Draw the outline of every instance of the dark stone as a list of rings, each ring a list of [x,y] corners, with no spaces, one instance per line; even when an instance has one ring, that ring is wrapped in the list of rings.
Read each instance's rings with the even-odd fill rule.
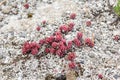
[[[54,79],[54,76],[51,74],[47,74],[45,78],[45,80],[50,80]]]
[[[116,78],[114,79],[118,79],[120,76],[116,74],[112,77]]]
[[[66,80],[66,76],[65,75],[61,75],[57,77],[56,80]]]

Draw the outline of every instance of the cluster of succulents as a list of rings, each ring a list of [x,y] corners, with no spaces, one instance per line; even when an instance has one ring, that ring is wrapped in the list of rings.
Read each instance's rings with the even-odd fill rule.
[[[36,42],[25,42],[23,45],[22,50],[23,54],[27,54],[30,53],[34,55],[37,55],[39,51],[42,46],[46,46],[45,47],[44,53],[47,54],[57,55],[61,58],[65,57],[66,56],[67,56],[67,60],[68,60],[71,62],[67,65],[69,65],[69,68],[75,68],[76,63],[75,65],[74,60],[76,58],[76,54],[74,53],[72,49],[73,49],[73,46],[80,48],[81,47],[84,45],[86,45],[90,47],[93,47],[94,46],[94,42],[89,38],[83,39],[83,35],[84,36],[82,32],[78,32],[76,36],[73,40],[67,41],[66,40],[64,37],[66,34],[73,30],[73,29],[75,25],[75,23],[71,22],[70,23],[61,25],[60,26],[58,30],[54,32],[51,36],[47,37],[43,38],[45,39],[40,39],[38,43]],[[74,13],[70,14],[70,19],[75,19],[76,15],[77,14]],[[91,22],[89,21],[85,23],[87,24],[85,25],[90,26],[91,24]],[[40,26],[37,26],[36,30],[39,31],[40,31]],[[41,22],[44,24],[47,22],[45,21]]]
[[[36,55],[39,51],[40,45],[38,43],[34,42],[25,42],[22,48],[22,52],[23,54],[32,53],[34,55]]]

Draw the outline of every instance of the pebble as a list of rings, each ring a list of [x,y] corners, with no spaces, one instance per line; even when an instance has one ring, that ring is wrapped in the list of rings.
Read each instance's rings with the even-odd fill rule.
[[[56,80],[66,80],[66,76],[61,74],[57,77],[56,76]]]
[[[4,18],[4,16],[0,15],[0,20],[1,22]]]
[[[2,13],[6,14],[10,13],[12,7],[11,6],[7,6],[2,9]]]
[[[77,77],[75,75],[75,71],[69,71],[66,73],[66,77],[67,79],[65,80],[76,80]]]
[[[88,55],[90,58],[94,58],[95,57],[95,53],[88,53]]]
[[[78,76],[76,80],[81,80]]]
[[[119,29],[114,31],[113,30],[113,35],[119,35],[120,34],[120,30]]]
[[[0,59],[4,58],[3,57],[3,53],[1,47],[0,49]]]
[[[115,74],[113,77],[116,79],[118,79],[120,76],[120,75]]]

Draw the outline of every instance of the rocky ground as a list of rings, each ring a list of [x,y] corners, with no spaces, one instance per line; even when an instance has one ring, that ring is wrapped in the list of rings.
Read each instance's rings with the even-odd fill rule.
[[[0,0],[0,55],[0,80],[45,80],[46,74],[47,75],[50,74],[54,76],[56,76],[61,75],[63,70],[66,75],[67,79],[68,80],[101,80],[100,77],[101,76],[103,77],[102,80],[120,80],[120,40],[117,41],[113,39],[115,35],[120,35],[120,22],[118,22],[111,24],[113,22],[117,19],[117,17],[113,12],[111,7],[110,9],[110,4],[111,6],[113,5],[115,1],[113,0]],[[69,73],[69,70],[67,65],[69,61],[68,60],[67,62],[65,58],[60,58],[56,56],[49,54],[44,56],[40,58],[38,58],[32,55],[24,55],[22,54],[22,50],[21,48],[24,42],[28,40],[31,41],[39,41],[39,40],[51,35],[55,31],[56,31],[61,24],[66,24],[70,22],[74,22],[75,24],[74,30],[66,35],[65,36],[66,40],[70,40],[74,38],[75,37],[77,32],[79,31],[83,32],[84,36],[85,37],[89,37],[93,39],[95,43],[94,47],[92,48],[91,48],[87,46],[83,46],[82,48],[75,48],[75,52],[77,56],[75,59],[75,62],[79,62],[84,70],[82,74],[76,77],[73,73]],[[40,23],[46,19],[47,23],[45,27],[41,27],[41,30],[39,31],[36,30],[36,27],[42,24]],[[75,19],[69,19],[68,16],[72,13],[76,13],[76,15],[77,15]],[[86,26],[86,21],[91,21],[91,26]],[[25,3],[29,4],[29,8],[27,10],[24,5],[27,4]],[[43,52],[42,48],[39,52],[39,53]],[[71,76],[74,77],[70,79]],[[46,80],[51,80],[50,78]]]

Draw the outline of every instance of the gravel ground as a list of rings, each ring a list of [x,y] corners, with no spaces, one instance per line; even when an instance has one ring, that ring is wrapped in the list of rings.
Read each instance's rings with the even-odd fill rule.
[[[53,34],[54,30],[55,32],[61,24],[66,24],[70,22],[74,22],[75,24],[73,31],[68,33],[65,37],[68,41],[69,40],[73,39],[76,35],[78,31],[79,31],[83,32],[85,36],[83,37],[87,37],[94,38],[95,44],[93,48],[92,48],[85,46],[81,48],[75,48],[75,52],[77,56],[75,59],[76,62],[79,62],[84,69],[83,75],[81,75],[76,79],[79,80],[100,80],[98,77],[99,74],[102,74],[103,77],[102,80],[120,80],[120,40],[118,41],[113,40],[114,35],[120,35],[120,22],[117,22],[117,24],[112,24],[111,26],[111,23],[117,19],[117,17],[108,6],[108,0],[24,0],[26,1],[20,0],[5,0],[7,1],[0,5],[0,80],[44,80],[47,73],[48,74],[52,74],[55,76],[59,74],[61,74],[64,69],[66,74],[69,71],[67,66],[68,62],[65,58],[59,58],[58,56],[54,56],[50,54],[44,56],[39,59],[36,57],[32,55],[22,55],[22,53],[21,48],[23,43],[28,40],[33,41],[37,41]],[[41,25],[42,20],[44,20],[48,21],[45,27],[41,27],[41,30],[39,31],[36,30],[36,26]],[[73,20],[67,18],[70,14],[71,13],[76,13],[77,17]],[[86,26],[86,21],[91,21],[92,25],[89,27]],[[24,4],[26,4],[27,3],[30,5],[28,9],[25,9]],[[115,4],[113,0],[109,0],[111,5]],[[31,18],[27,18],[29,14],[33,14]],[[39,52],[40,53],[44,52],[42,48]],[[72,75],[67,75],[68,78]],[[76,80],[75,77],[74,80]],[[69,80],[71,79],[66,79]]]

